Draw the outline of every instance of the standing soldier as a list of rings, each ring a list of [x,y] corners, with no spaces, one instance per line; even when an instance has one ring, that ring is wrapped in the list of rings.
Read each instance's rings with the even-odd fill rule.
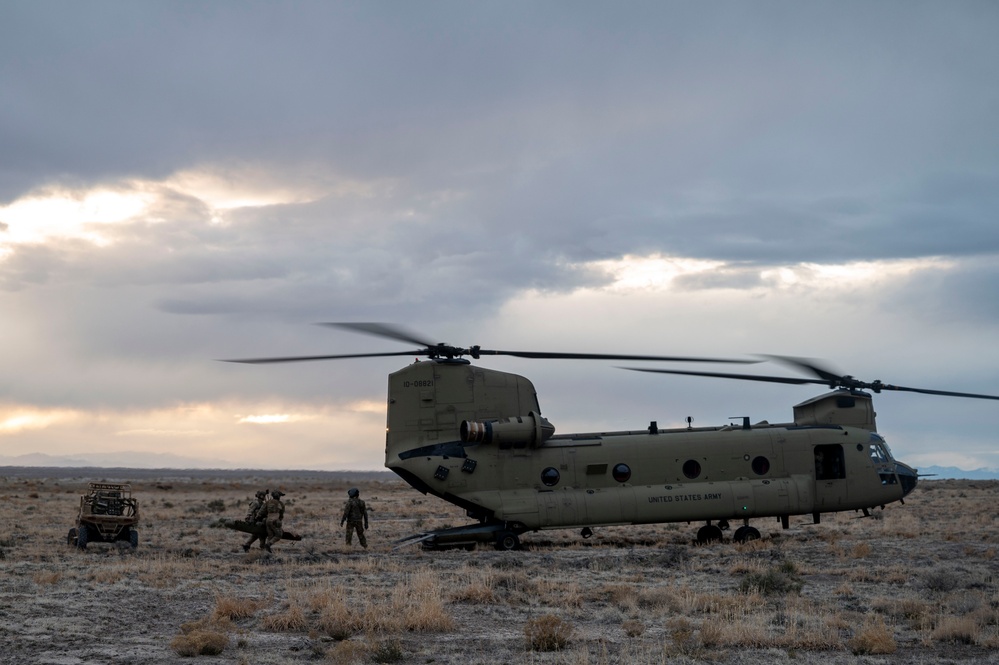
[[[268,490],[256,491],[255,500],[251,502],[249,508],[245,521],[252,524],[262,521],[260,515],[264,505],[264,500],[268,493]],[[260,548],[263,549],[265,544],[265,538],[256,534],[252,534],[247,542],[242,545],[244,551],[248,552],[255,541],[260,540]]]
[[[368,517],[364,501],[359,498],[359,489],[353,488],[348,491],[349,498],[344,507],[340,524],[342,528],[346,522],[346,543],[349,547],[352,543],[352,533],[356,530],[359,542],[363,548],[367,548],[366,538],[363,531],[368,528]]]
[[[282,538],[282,524],[285,506],[280,499],[285,494],[277,489],[270,492],[271,498],[265,503],[260,516],[266,520],[266,526],[267,538],[264,544],[264,548],[271,553],[271,546]]]

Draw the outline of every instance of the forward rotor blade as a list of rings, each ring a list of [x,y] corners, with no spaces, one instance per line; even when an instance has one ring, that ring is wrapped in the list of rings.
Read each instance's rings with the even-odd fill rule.
[[[420,338],[415,334],[398,326],[382,323],[371,322],[367,323],[359,322],[326,322],[316,324],[327,327],[339,328],[359,333],[421,345],[428,348],[437,346],[437,342],[430,342]]]
[[[426,354],[426,349],[418,349],[410,351],[336,355],[304,356],[288,357],[255,358],[245,359],[223,359],[220,361],[233,363],[256,364],[285,363],[337,359],[377,357],[400,356],[418,356]]]
[[[903,391],[934,395],[948,396],[970,398],[980,399],[999,400],[999,396],[961,392],[957,392],[896,386],[888,384],[877,384],[877,391],[884,390]]]
[[[485,350],[479,349],[477,355],[500,355],[536,359],[573,359],[596,360],[628,360],[651,361],[692,362],[745,364],[754,364],[760,362],[755,360],[710,358],[698,357],[667,356],[607,354],[545,352],[506,351],[498,350]]]
[[[623,367],[620,369],[643,372],[696,376],[765,382],[792,384],[796,385],[813,384],[827,385],[827,381],[800,378],[742,374],[671,370],[646,368]]]
[[[871,390],[876,393],[886,390],[911,392],[932,395],[994,400],[999,400],[999,396],[971,393],[907,387],[888,384],[877,381],[871,383],[859,381],[850,377],[838,377],[832,374],[829,380],[742,374],[706,372],[644,368],[622,367],[622,369],[651,373],[671,374],[763,382],[779,383],[796,385],[813,384],[854,389],[862,389]]]

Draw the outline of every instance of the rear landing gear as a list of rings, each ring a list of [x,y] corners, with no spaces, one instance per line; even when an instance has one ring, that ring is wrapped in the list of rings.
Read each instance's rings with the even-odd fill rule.
[[[728,528],[728,522],[725,520],[720,520],[717,525],[713,525],[709,522],[698,530],[696,540],[697,544],[704,545],[715,542],[720,542],[723,538],[723,530]],[[760,539],[761,535],[757,529],[748,525],[747,523],[737,529],[732,536],[732,541],[739,544]]]
[[[497,550],[506,551],[517,549],[520,545],[518,536],[514,532],[507,530],[497,532],[495,544]]]

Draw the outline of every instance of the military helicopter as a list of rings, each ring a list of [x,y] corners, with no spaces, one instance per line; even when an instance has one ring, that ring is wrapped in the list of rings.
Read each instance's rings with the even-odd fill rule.
[[[473,365],[469,359],[503,355],[525,358],[552,359],[751,363],[755,360],[661,356],[503,351],[431,343],[399,327],[378,323],[331,323],[326,325],[418,345],[414,351],[245,359],[228,361],[254,364],[390,356],[426,356],[388,376],[385,466],[418,490],[464,508],[474,524],[421,533],[399,541],[399,545],[421,543],[427,549],[474,548],[477,543],[492,543],[500,550],[518,549],[522,533],[546,529],[577,528],[585,539],[592,535],[592,527],[679,522],[702,522],[695,539],[702,544],[721,540],[731,521],[741,523],[731,536],[738,543],[762,537],[749,520],[775,517],[786,530],[791,516],[810,515],[816,525],[822,513],[871,510],[905,498],[917,485],[918,471],[894,458],[884,438],[877,431],[871,393],[886,390],[996,400],[998,396],[903,387],[836,374],[811,360],[770,356],[816,376],[804,378],[624,367],[637,371],[780,383],[826,385],[833,391],[794,405],[792,423],[743,422],[713,427],[692,427],[660,429],[654,420],[644,429],[555,435],[555,428],[542,414],[534,384],[524,376]]]

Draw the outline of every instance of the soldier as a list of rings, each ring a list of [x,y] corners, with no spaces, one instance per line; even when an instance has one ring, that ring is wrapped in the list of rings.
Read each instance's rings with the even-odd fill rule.
[[[342,528],[346,522],[346,543],[349,547],[352,543],[352,533],[356,530],[360,544],[363,548],[367,548],[366,538],[363,531],[368,528],[368,517],[364,501],[359,498],[359,490],[355,488],[351,488],[348,492],[349,498],[344,507],[340,524]]]
[[[280,498],[285,494],[277,489],[270,492],[271,499],[267,500],[262,509],[261,516],[266,522],[267,539],[264,543],[264,548],[271,553],[271,546],[282,538],[283,529],[282,524],[284,513],[284,505]]]
[[[255,492],[255,498],[250,504],[248,512],[245,521],[252,524],[263,521],[260,515],[263,508],[264,500],[268,493],[268,489]],[[260,548],[263,549],[265,545],[265,538],[252,533],[250,539],[242,545],[244,551],[248,552],[255,541],[260,540]]]

